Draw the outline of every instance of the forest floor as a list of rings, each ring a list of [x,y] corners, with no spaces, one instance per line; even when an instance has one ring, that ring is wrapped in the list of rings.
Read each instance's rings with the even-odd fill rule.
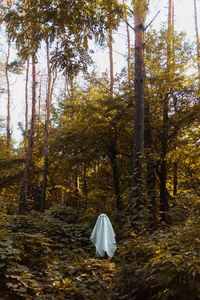
[[[70,207],[60,207],[58,206],[51,209],[44,214],[33,213],[26,216],[2,216],[1,221],[0,248],[0,299],[16,300],[19,299],[53,300],[62,299],[88,299],[95,300],[120,299],[117,291],[113,284],[116,279],[116,274],[118,273],[119,251],[119,245],[115,256],[111,259],[100,259],[95,254],[95,248],[90,240],[90,236],[97,217],[90,218],[91,224],[85,221],[85,217],[81,216],[78,212]]]
[[[200,201],[196,199],[182,198],[176,206],[170,208],[171,224],[160,224],[157,229],[144,228],[139,232],[127,230],[126,222],[118,227],[116,216],[112,215],[111,219],[117,238],[117,249],[112,259],[99,259],[95,254],[95,248],[89,239],[98,215],[91,211],[83,213],[72,207],[55,206],[41,214],[36,212],[32,212],[25,216],[11,215],[1,215],[0,220],[0,300],[33,300],[123,300],[148,300],[152,299],[171,300],[196,300],[200,298]]]

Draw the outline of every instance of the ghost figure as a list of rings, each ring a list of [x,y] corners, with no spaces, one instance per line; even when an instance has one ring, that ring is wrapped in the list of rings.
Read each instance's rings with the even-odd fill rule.
[[[113,229],[112,225],[107,215],[105,214],[100,214],[98,218],[91,234],[90,239],[95,246],[96,248],[96,254],[100,256],[100,257],[104,257],[107,253],[108,258],[112,258],[117,247],[116,246],[115,233]]]

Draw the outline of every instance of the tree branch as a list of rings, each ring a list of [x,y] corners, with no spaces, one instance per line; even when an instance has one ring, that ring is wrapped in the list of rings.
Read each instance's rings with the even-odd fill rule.
[[[159,10],[155,16],[150,22],[144,29],[145,30],[149,27],[158,15],[159,14],[161,10]]]

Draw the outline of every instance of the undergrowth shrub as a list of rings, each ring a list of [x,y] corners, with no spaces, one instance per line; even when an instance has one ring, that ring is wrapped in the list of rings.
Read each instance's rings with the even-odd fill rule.
[[[49,253],[51,252],[50,248],[51,244],[50,240],[39,235],[35,235],[14,233],[5,230],[0,232],[0,295],[1,299],[30,299],[40,293],[44,284],[42,274],[42,270],[47,270],[47,265],[51,263]]]
[[[200,218],[194,220],[188,219],[183,225],[178,225],[163,229],[160,229],[153,233],[145,233],[138,235],[132,233],[131,239],[119,249],[120,263],[118,278],[116,284],[118,291],[118,299],[135,299],[139,300],[146,299],[168,299],[172,300],[181,299],[187,300],[189,299],[194,300],[200,298]]]

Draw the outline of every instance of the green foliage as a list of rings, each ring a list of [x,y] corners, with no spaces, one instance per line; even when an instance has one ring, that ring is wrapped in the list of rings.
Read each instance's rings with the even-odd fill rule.
[[[15,74],[22,74],[22,73],[24,69],[24,67],[22,61],[20,61],[14,60],[16,61],[12,61],[9,65],[8,67],[10,72],[14,73]]]
[[[197,299],[200,294],[200,266],[199,261],[200,237],[200,230],[199,207],[197,210],[198,201],[192,198],[188,199],[181,198],[180,205],[179,204],[174,208],[171,216],[173,221],[174,225],[170,227],[162,227],[152,233],[143,231],[141,234],[132,233],[129,239],[120,247],[118,260],[120,261],[118,284],[122,299]],[[184,200],[185,206],[181,205]],[[182,213],[182,219],[179,218]]]
[[[1,212],[10,213],[15,213],[18,205],[18,199],[19,185],[21,182],[21,178],[23,173],[22,169],[24,160],[20,154],[19,155],[15,153],[11,152],[9,152],[4,142],[2,142],[0,148],[0,170],[1,168],[0,177],[0,204]]]
[[[26,1],[20,1],[5,13],[3,20],[5,21],[10,38],[15,41],[21,57],[26,60],[33,52],[35,56],[42,42],[48,39],[53,46],[54,41],[58,41],[55,51],[52,51],[52,62],[53,66],[58,66],[66,73],[72,76],[77,75],[79,71],[85,71],[91,60],[89,55],[88,46],[88,42],[93,38],[100,41],[104,39],[106,32],[110,26],[110,18],[112,18],[112,27],[116,29],[123,15],[123,6],[116,1],[100,1],[94,2],[90,0],[70,1],[61,1],[39,0],[35,1],[30,0]]]
[[[129,187],[131,167],[130,158],[131,158],[132,134],[132,108],[127,109],[127,100],[122,96],[116,97],[114,102],[110,99],[106,75],[101,78],[88,78],[87,86],[74,90],[73,95],[68,97],[59,103],[55,126],[52,130],[51,156],[49,168],[50,174],[50,185],[55,187],[50,190],[50,192],[59,195],[58,186],[60,191],[60,195],[64,195],[64,200],[67,205],[76,205],[76,199],[75,178],[78,177],[79,183],[78,197],[79,201],[78,204],[82,207],[87,205],[100,211],[107,208],[111,210],[115,207],[113,175],[113,168],[111,160],[114,151],[113,148],[116,147],[116,160],[119,168],[120,180],[124,191]]]
[[[4,230],[0,233],[0,262],[1,292],[1,297],[3,297],[7,294],[6,299],[16,299],[16,297],[22,297],[22,299],[32,299],[32,296],[37,295],[37,293],[41,291],[41,288],[44,283],[41,274],[42,269],[46,270],[47,266],[48,257],[50,250],[50,240],[41,236],[37,234],[15,233],[11,233],[10,231]],[[34,276],[37,270],[37,277]]]
[[[109,295],[111,298],[111,291],[113,278],[115,275],[116,270],[115,268],[115,264],[110,262],[109,260],[101,260],[94,258],[88,258],[73,262],[73,266],[67,263],[63,265],[64,271],[64,278],[56,283],[56,287],[58,292],[58,299],[89,299],[93,300],[104,299],[108,299]]]
[[[123,226],[119,227],[119,220],[117,216],[111,215],[112,223],[117,234],[117,244],[118,248],[112,260],[100,259],[95,256],[95,249],[90,240],[90,235],[97,216],[91,209],[85,212],[69,207],[58,205],[42,214],[31,212],[29,216],[13,216],[1,215],[0,250],[0,296],[4,299],[98,299],[168,299],[172,300],[179,299],[197,299],[200,294],[200,266],[199,261],[200,237],[199,199],[182,194],[177,205],[169,210],[173,224],[172,226],[161,225],[155,232],[143,227],[139,233],[129,232],[128,223],[123,214]]]
[[[13,216],[1,215],[0,250],[0,275],[1,281],[0,285],[1,297],[9,300],[16,299],[84,299],[106,299],[112,285],[114,275],[116,271],[114,263],[107,260],[101,260],[94,257],[95,250],[89,238],[91,233],[93,224],[88,223],[87,214],[80,213],[70,207],[56,206],[42,215],[34,212],[27,216]]]

